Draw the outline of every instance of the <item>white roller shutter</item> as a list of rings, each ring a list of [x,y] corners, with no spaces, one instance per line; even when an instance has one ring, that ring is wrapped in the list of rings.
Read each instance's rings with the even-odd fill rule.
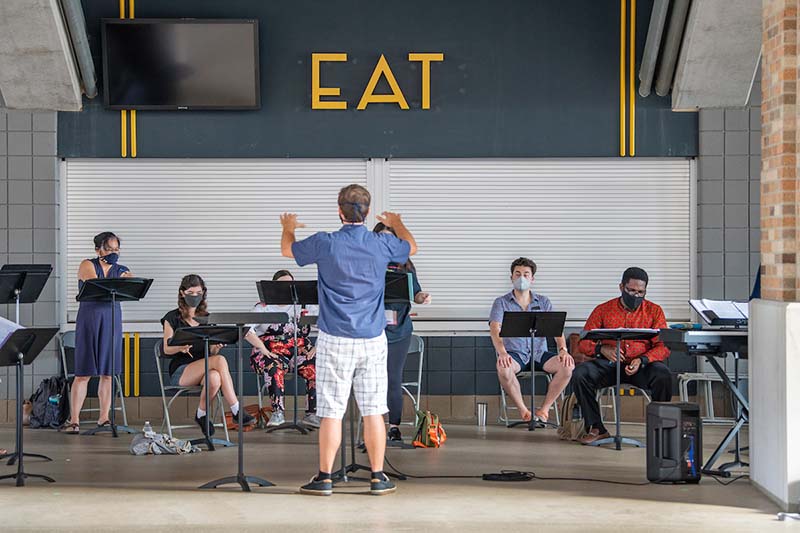
[[[116,232],[122,240],[121,263],[129,266],[135,275],[156,278],[145,302],[124,305],[125,322],[138,321],[152,322],[177,305],[177,289],[182,276],[189,273],[201,274],[208,285],[210,309],[219,311],[248,310],[257,300],[255,280],[270,279],[276,269],[291,268],[301,280],[315,277],[316,271],[311,268],[298,269],[292,261],[280,257],[280,212],[294,211],[309,228],[298,231],[299,239],[320,230],[336,230],[339,226],[336,198],[340,188],[349,183],[367,184],[367,162],[362,160],[116,160],[68,160],[66,167],[67,203],[67,312],[69,321],[74,321],[78,305],[73,298],[77,293],[76,273],[81,259],[94,257],[92,237],[105,230]]]
[[[509,265],[517,256],[527,256],[539,264],[534,289],[550,297],[557,309],[566,310],[570,321],[584,321],[596,304],[618,295],[619,276],[627,266],[640,266],[650,273],[649,299],[663,306],[669,320],[684,320],[690,316],[686,301],[690,296],[690,161],[682,159],[630,159],[511,160],[507,159],[451,160],[390,160],[385,166],[389,182],[386,207],[400,212],[417,239],[420,251],[415,260],[423,289],[433,294],[434,305],[415,308],[422,317],[486,318],[494,298],[510,290]]]

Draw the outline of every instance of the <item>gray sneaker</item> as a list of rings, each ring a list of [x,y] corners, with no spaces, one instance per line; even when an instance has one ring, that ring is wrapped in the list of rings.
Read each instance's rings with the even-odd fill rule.
[[[267,427],[273,427],[278,426],[285,423],[284,411],[277,411],[273,412],[267,424]]]
[[[321,424],[320,418],[314,413],[306,413],[302,421],[304,425],[315,428],[319,428]]]

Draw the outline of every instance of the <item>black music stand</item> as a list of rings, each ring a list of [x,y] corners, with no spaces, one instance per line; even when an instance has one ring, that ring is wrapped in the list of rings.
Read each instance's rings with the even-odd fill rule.
[[[25,454],[23,450],[23,427],[22,423],[23,415],[22,405],[23,401],[24,365],[30,365],[58,331],[58,328],[30,328],[15,330],[6,340],[0,350],[0,366],[16,366],[17,377],[16,390],[16,445],[17,473],[1,476],[0,479],[16,479],[16,486],[24,486],[26,477],[40,478],[50,482],[55,482],[52,478],[42,475],[25,473],[23,465]]]
[[[530,339],[531,365],[531,419],[528,423],[528,431],[534,431],[537,427],[557,427],[554,423],[538,421],[535,416],[535,361],[533,357],[534,351],[534,337],[558,337],[562,335],[567,314],[566,312],[545,311],[506,311],[503,316],[503,320],[499,337],[519,338],[526,337]],[[511,428],[526,422],[522,421],[510,425]]]
[[[633,329],[619,328],[617,329],[600,329],[581,332],[581,340],[592,340],[596,341],[607,340],[612,340],[616,342],[616,380],[615,401],[616,417],[615,426],[615,436],[597,440],[588,445],[597,446],[614,443],[616,450],[621,450],[622,443],[639,447],[645,447],[638,440],[621,436],[621,417],[620,398],[621,376],[621,340],[649,340],[660,334],[658,329]]]
[[[332,473],[331,478],[334,484],[341,483],[348,483],[352,481],[363,481],[367,482],[371,480],[365,478],[350,476],[347,474],[363,470],[371,473],[371,467],[357,463],[355,453],[356,448],[355,409],[352,392],[352,390],[348,402],[348,413],[342,420],[342,436],[340,449],[341,463],[341,468]],[[345,435],[346,431],[346,421],[349,416],[351,460],[350,464],[346,464],[347,448]],[[383,472],[388,476],[400,480],[407,480],[406,475]]]
[[[118,437],[118,431],[123,431],[129,433],[136,433],[136,431],[126,426],[116,426],[115,421],[116,385],[115,375],[117,371],[115,367],[116,353],[116,336],[115,325],[116,303],[126,301],[138,301],[144,298],[152,284],[152,279],[129,277],[119,278],[98,278],[85,280],[76,298],[80,302],[86,301],[97,302],[109,302],[112,310],[111,331],[111,345],[112,349],[111,364],[112,387],[111,394],[110,426],[102,426],[86,431],[82,435],[93,435],[103,432],[110,431],[113,437]]]
[[[386,271],[385,281],[384,304],[402,303],[411,303],[413,296],[413,283],[410,273],[403,273]]]
[[[224,446],[234,446],[231,442],[219,439],[213,439],[210,435],[210,421],[212,411],[208,384],[210,344],[233,344],[239,341],[239,332],[238,327],[209,325],[201,325],[201,326],[177,328],[167,343],[171,346],[179,346],[195,344],[199,341],[203,344],[204,358],[204,371],[206,418],[206,425],[203,438],[190,440],[193,445],[206,444],[208,451],[215,451],[215,443]],[[240,402],[240,413],[243,408]],[[195,317],[196,320],[202,317]]]
[[[15,303],[16,313],[16,322],[20,324],[20,303],[36,303],[53,269],[50,264],[6,264],[0,270],[0,304]]]
[[[244,366],[243,351],[244,329],[248,324],[265,319],[269,323],[288,323],[288,315],[284,313],[212,313],[206,317],[194,317],[199,323],[212,323],[221,325],[228,324],[236,326],[238,334],[237,346],[238,382],[238,390],[240,397],[244,399],[243,370]],[[223,478],[207,483],[199,488],[203,489],[216,488],[224,484],[238,483],[243,491],[251,492],[249,482],[262,487],[275,486],[272,482],[253,476],[244,475],[244,436],[242,420],[244,406],[240,403],[238,418],[238,470],[236,475]]]
[[[0,270],[0,304],[15,303],[15,322],[20,325],[20,303],[36,303],[52,271],[52,266],[46,264],[20,265],[6,264]],[[13,465],[19,454],[16,451],[0,455],[0,460],[8,458],[7,465]],[[26,456],[40,458],[50,461],[53,460],[47,456],[39,454],[26,454]]]
[[[267,433],[284,429],[295,430],[305,435],[310,430],[298,422],[298,384],[300,376],[298,369],[297,331],[299,326],[316,323],[316,317],[305,317],[299,318],[298,307],[305,305],[318,305],[317,280],[307,281],[271,281],[261,280],[257,285],[260,301],[269,305],[293,305],[294,344],[293,348],[294,382],[294,392],[293,421],[284,423],[277,426],[266,428]]]

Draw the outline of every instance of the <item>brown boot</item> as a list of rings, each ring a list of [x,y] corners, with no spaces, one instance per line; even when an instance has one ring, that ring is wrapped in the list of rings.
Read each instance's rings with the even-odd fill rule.
[[[578,439],[578,442],[584,445],[587,445],[604,438],[607,438],[611,435],[606,431],[601,433],[599,429],[593,427],[584,435]]]

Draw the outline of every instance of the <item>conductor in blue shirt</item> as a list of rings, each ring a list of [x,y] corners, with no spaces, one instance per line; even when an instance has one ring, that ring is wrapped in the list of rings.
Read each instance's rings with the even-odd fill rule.
[[[385,272],[389,263],[405,263],[417,250],[416,242],[398,214],[386,212],[376,218],[397,234],[371,232],[365,225],[370,209],[371,197],[367,189],[359,185],[349,185],[341,190],[338,197],[338,214],[343,225],[337,232],[319,232],[301,241],[296,241],[295,230],[303,227],[295,214],[285,213],[280,217],[283,228],[281,246],[282,256],[294,258],[299,266],[316,264],[318,269],[319,313],[317,351],[317,414],[321,419],[319,438],[320,465],[318,474],[300,489],[300,493],[324,496],[331,495],[333,487],[331,474],[336,454],[341,442],[341,419],[345,415],[351,387],[364,420],[364,438],[372,469],[370,491],[374,496],[394,492],[395,486],[383,472],[386,437],[383,415],[387,412],[387,342],[384,330],[386,323],[384,307]]]

